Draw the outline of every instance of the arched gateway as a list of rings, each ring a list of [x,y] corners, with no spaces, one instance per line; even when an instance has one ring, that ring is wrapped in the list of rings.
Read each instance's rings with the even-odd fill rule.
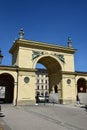
[[[6,92],[7,98],[5,98],[5,101],[8,102],[13,102],[14,105],[21,104],[31,104],[35,103],[35,99],[36,79],[36,74],[37,70],[36,68],[36,64],[39,63],[43,64],[47,69],[48,74],[49,78],[49,93],[58,93],[58,99],[59,103],[71,103],[75,102],[77,93],[77,85],[76,81],[78,77],[76,79],[77,74],[74,69],[74,54],[76,51],[71,45],[71,41],[72,40],[68,39],[68,46],[66,47],[60,46],[53,44],[49,44],[40,42],[25,40],[23,37],[23,30],[21,30],[19,39],[15,40],[15,41],[11,48],[9,52],[12,54],[12,66],[0,66],[0,86],[8,86],[6,87],[7,91]],[[3,83],[2,82],[2,77],[6,77],[7,80],[5,84]]]
[[[47,69],[47,70],[49,77],[49,93],[53,93],[53,91],[58,92],[58,99],[60,103],[69,103],[74,102],[76,97],[75,84],[74,65],[74,54],[76,50],[73,48],[72,48],[70,39],[68,39],[68,47],[64,47],[53,44],[49,44],[40,42],[25,40],[23,37],[22,31],[20,36],[19,39],[15,41],[12,47],[11,46],[10,52],[12,55],[12,65],[16,68],[17,76],[17,85],[15,89],[16,93],[14,95],[14,102],[17,104],[27,103],[31,103],[35,102],[35,97],[36,79],[36,73],[37,69],[36,68],[36,64],[39,63],[43,64]]]

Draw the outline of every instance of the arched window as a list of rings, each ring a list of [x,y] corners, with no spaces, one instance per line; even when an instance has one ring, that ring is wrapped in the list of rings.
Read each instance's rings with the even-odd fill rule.
[[[41,92],[41,96],[44,96],[44,92]]]
[[[45,95],[46,96],[48,96],[48,92],[46,90]]]
[[[40,92],[38,91],[36,91],[36,95],[40,95]]]
[[[80,78],[79,80],[78,78],[77,85],[77,92],[80,93],[86,93],[86,80],[84,78]]]

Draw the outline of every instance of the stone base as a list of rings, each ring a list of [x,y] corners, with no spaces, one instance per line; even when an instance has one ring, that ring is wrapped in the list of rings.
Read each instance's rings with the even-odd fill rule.
[[[63,104],[63,99],[59,99],[59,104]]]
[[[20,106],[29,105],[35,105],[36,101],[34,100],[21,100],[17,102],[17,105],[22,105]]]
[[[87,93],[78,93],[78,96],[81,104],[83,104],[87,105]]]
[[[75,104],[76,101],[74,100],[63,100],[62,104]]]

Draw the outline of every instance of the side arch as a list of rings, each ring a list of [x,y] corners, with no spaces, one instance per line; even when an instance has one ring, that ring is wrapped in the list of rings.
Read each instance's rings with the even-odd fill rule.
[[[79,78],[77,81],[77,92],[80,93],[87,93],[87,92],[86,88],[87,90],[86,85],[87,82],[85,78]]]
[[[0,94],[0,101],[4,102],[5,103],[13,103],[14,95],[14,79],[12,75],[8,73],[3,73],[1,74],[0,75],[0,89],[1,87]]]

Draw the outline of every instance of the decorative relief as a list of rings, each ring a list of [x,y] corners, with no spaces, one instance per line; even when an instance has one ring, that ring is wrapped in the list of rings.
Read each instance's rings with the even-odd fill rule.
[[[32,60],[33,60],[43,54],[43,52],[35,51],[31,51],[33,52],[32,55]]]
[[[67,79],[67,84],[71,84],[71,79]]]
[[[48,52],[44,52],[36,51],[32,51],[32,60],[33,60],[38,57],[44,54],[49,54]],[[58,59],[64,63],[65,63],[65,60],[64,55],[61,54],[51,53],[51,55],[53,55],[57,57]]]
[[[63,54],[58,54],[54,53],[53,55],[54,55],[60,60],[64,63],[65,63],[65,59]]]
[[[60,54],[58,54],[57,56],[64,64],[65,62],[65,60],[64,55]]]
[[[25,77],[24,80],[25,83],[27,83],[31,80],[30,79],[29,77]]]

